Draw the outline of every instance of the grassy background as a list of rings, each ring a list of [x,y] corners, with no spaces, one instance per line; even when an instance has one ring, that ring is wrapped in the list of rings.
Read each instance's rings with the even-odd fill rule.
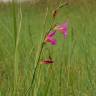
[[[52,57],[54,61],[54,65],[45,65],[39,64],[35,75],[34,82],[32,86],[28,92],[26,96],[95,96],[96,94],[96,59],[95,61],[96,55],[96,30],[95,26],[96,22],[96,11],[95,13],[96,8],[95,6],[96,2],[85,2],[75,3],[67,5],[61,9],[60,10],[56,19],[55,23],[59,24],[64,22],[67,19],[69,19],[69,32],[68,39],[64,40],[62,35],[60,34],[56,35],[58,42],[56,46],[51,46],[49,43],[46,47],[45,45],[43,52],[41,56],[41,59],[49,57],[48,56],[48,49],[46,48],[49,48]],[[25,93],[30,86],[32,80],[35,67],[36,54],[38,55],[37,51],[38,49],[38,44],[40,44],[40,40],[42,32],[47,32],[50,27],[50,25],[52,18],[52,11],[58,4],[54,3],[42,5],[42,3],[40,3],[32,6],[31,4],[25,4],[21,5],[21,9],[22,15],[20,12],[20,6],[16,4],[16,14],[13,14],[13,8],[11,4],[5,5],[2,4],[0,10],[0,96],[24,96]],[[47,21],[45,27],[43,25],[47,6],[49,9],[47,19]],[[15,87],[14,84],[14,80],[15,82]],[[17,32],[16,34],[13,32]],[[14,94],[14,90],[15,88],[15,92]],[[17,18],[12,18],[15,17]],[[21,23],[21,28],[20,26]],[[16,42],[15,40],[16,37]],[[16,43],[17,45],[14,44]]]

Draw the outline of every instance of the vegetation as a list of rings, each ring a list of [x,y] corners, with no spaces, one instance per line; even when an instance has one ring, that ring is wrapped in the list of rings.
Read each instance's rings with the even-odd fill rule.
[[[50,28],[52,21],[52,11],[61,3],[47,3],[44,5],[41,3],[35,5],[27,4],[15,4],[14,2],[11,4],[5,4],[1,6],[0,11],[0,96],[95,96],[96,92],[96,59],[95,61],[96,53],[96,41],[95,43],[96,37],[96,30],[95,26],[96,22],[96,14],[95,9],[96,11],[95,1],[93,2],[85,2],[77,4],[72,4],[72,5],[68,3],[57,12],[57,16],[55,20],[55,24],[60,24],[66,20],[68,18],[69,22],[68,36],[66,40],[64,40],[62,35],[60,34],[56,35],[57,41],[57,45],[53,46],[49,44],[44,47],[41,56],[40,53],[41,46],[42,42],[42,39],[44,35]],[[50,54],[54,61],[54,64],[45,65],[40,63],[43,59],[48,58],[48,51],[50,51]],[[38,56],[40,55],[40,60],[37,62],[39,57]],[[37,64],[38,63],[38,67],[36,67]],[[63,3],[62,1],[61,4]]]

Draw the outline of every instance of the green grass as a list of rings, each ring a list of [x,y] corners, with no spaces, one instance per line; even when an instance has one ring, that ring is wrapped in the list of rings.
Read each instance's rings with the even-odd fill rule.
[[[28,6],[22,5],[21,8],[21,12],[20,10],[20,6],[16,4],[16,9],[13,8],[12,5],[9,6],[5,8],[0,9],[0,96],[24,96],[26,93],[26,96],[95,96],[96,92],[96,59],[95,61],[96,53],[96,30],[95,26],[96,22],[96,14],[95,10],[96,8],[92,5],[85,3],[83,4],[85,5],[68,5],[62,8],[58,13],[58,15],[55,21],[55,23],[59,24],[64,22],[67,18],[69,21],[69,28],[68,39],[64,40],[62,35],[58,33],[58,35],[56,35],[57,41],[58,41],[56,46],[53,46],[49,44],[44,47],[40,60],[46,58],[48,58],[48,49],[46,48],[49,48],[52,57],[54,61],[54,65],[47,65],[39,64],[38,61],[39,56],[41,48],[42,39],[43,34],[44,34],[49,30],[51,22],[52,22],[52,14],[51,14],[54,7],[49,8],[48,10],[48,14],[46,12],[47,8],[47,6],[44,8],[38,5],[39,6]],[[47,14],[46,19],[46,23],[44,18],[46,14]],[[34,71],[35,69],[35,76],[33,79]],[[16,14],[12,12],[14,12],[15,9]],[[36,66],[38,62],[38,67],[36,67]],[[32,80],[34,80],[33,84]],[[44,24],[45,21],[45,26]],[[14,34],[15,31],[15,36]]]

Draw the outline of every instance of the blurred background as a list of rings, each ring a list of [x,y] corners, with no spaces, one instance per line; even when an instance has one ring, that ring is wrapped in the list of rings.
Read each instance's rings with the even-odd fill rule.
[[[5,0],[0,0],[0,96],[24,96],[25,92],[30,88],[30,90],[28,91],[26,96],[96,96],[96,0],[13,0],[17,3],[10,3],[13,1]],[[41,60],[48,58],[48,48],[49,48],[51,52],[50,52],[52,57],[54,61],[54,65],[45,65],[39,64],[39,65],[36,71],[35,77],[33,78],[34,71],[35,69],[35,65],[38,47],[41,43],[40,41],[42,33],[46,33],[49,29],[52,22],[52,13],[55,8],[64,3],[65,3],[64,7],[61,8],[58,12],[55,22],[57,25],[63,23],[68,19],[69,21],[68,32],[69,30],[68,37],[65,41],[61,34],[56,35],[56,38],[58,42],[56,46],[51,46],[49,43],[44,49],[42,55],[40,59]],[[33,86],[31,83],[34,78],[34,81]],[[46,16],[46,23],[44,26],[45,18]],[[16,42],[18,44],[15,46]],[[17,81],[19,82],[14,82]]]

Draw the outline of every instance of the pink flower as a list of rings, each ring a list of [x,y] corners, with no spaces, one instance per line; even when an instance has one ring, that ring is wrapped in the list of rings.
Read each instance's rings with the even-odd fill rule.
[[[48,42],[52,44],[52,45],[56,45],[56,43],[57,43],[55,39],[53,39],[53,35],[54,36],[56,32],[53,32],[49,33],[46,37],[44,41],[46,44]]]
[[[45,60],[41,61],[41,64],[53,64],[54,62],[51,57],[50,55],[49,58]]]
[[[51,60],[50,59],[42,61],[41,60],[41,64],[51,64],[55,63]]]
[[[64,38],[66,38],[68,34],[68,23],[66,22],[62,24],[55,27],[54,30],[59,31],[64,34]]]

